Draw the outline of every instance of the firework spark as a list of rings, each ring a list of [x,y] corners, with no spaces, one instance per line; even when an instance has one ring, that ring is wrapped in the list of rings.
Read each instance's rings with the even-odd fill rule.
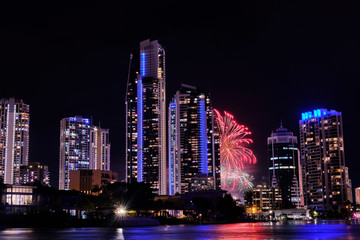
[[[257,160],[253,152],[246,146],[254,141],[247,137],[252,133],[243,125],[238,124],[234,119],[233,115],[229,114],[228,112],[224,112],[224,117],[218,110],[214,109],[216,121],[220,136],[220,151],[221,183],[222,189],[230,191],[238,190],[242,191],[252,187],[252,183],[253,177],[244,172],[244,164],[255,164]]]

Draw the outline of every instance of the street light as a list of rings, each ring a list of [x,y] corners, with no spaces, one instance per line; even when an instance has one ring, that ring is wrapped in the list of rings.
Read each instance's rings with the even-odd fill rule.
[[[126,209],[124,207],[120,207],[116,209],[115,212],[117,215],[121,216],[125,216],[126,214]]]

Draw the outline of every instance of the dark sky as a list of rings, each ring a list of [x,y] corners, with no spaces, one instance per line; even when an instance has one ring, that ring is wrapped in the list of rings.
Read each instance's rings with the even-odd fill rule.
[[[169,100],[181,83],[191,84],[210,91],[215,108],[233,113],[239,122],[248,126],[253,133],[254,142],[252,148],[259,159],[254,175],[258,182],[266,172],[267,164],[266,139],[279,125],[282,118],[285,127],[298,135],[298,122],[302,112],[321,107],[341,111],[343,115],[346,159],[354,187],[360,186],[358,171],[360,165],[357,152],[359,131],[357,113],[359,109],[359,90],[357,86],[360,70],[360,35],[359,31],[360,17],[360,4],[356,1],[237,1],[220,1],[199,3],[173,0],[164,2],[108,1],[78,1],[71,3],[48,1],[42,3],[33,1],[17,2],[12,5],[0,4],[0,97],[12,97],[21,98],[30,105],[31,113],[30,136],[30,161],[37,161],[50,166],[52,186],[58,187],[59,141],[59,121],[64,117],[79,115],[92,117],[95,123],[101,121],[101,126],[110,129],[111,147],[111,164],[113,169],[122,173],[125,164],[124,127],[124,100],[130,48],[138,47],[139,42],[148,38],[157,39],[166,49],[167,96]]]

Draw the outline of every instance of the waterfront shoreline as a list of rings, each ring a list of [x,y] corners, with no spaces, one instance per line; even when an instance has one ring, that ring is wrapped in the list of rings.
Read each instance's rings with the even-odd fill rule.
[[[201,222],[197,222],[178,219],[160,219],[144,217],[113,218],[111,219],[83,219],[67,218],[55,216],[44,218],[44,216],[6,216],[6,218],[0,218],[0,229],[13,228],[88,228],[98,227],[101,228],[117,228],[140,227],[165,226],[190,225],[218,225],[225,224],[248,223],[271,223],[290,224],[303,222],[305,224],[320,224],[328,222],[343,222],[340,224],[351,224],[354,222],[342,219],[320,220],[285,220],[277,221],[253,220],[249,219],[233,220],[205,221]]]

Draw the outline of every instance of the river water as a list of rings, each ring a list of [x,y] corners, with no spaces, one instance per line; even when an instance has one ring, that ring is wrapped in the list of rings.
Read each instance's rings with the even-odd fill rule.
[[[56,240],[63,239],[74,240],[92,239],[101,240],[110,240],[114,239],[119,240],[125,239],[133,240],[137,239],[146,240],[163,240],[168,239],[172,240],[181,239],[197,240],[214,239],[247,239],[251,240],[264,239],[317,239],[360,239],[360,224],[348,224],[344,221],[328,221],[308,222],[301,221],[297,222],[275,223],[245,223],[225,224],[203,225],[178,225],[166,226],[144,227],[118,228],[73,228],[51,229],[23,228],[12,228],[0,230],[0,239],[5,240],[9,239],[14,240],[33,240],[37,239]]]

